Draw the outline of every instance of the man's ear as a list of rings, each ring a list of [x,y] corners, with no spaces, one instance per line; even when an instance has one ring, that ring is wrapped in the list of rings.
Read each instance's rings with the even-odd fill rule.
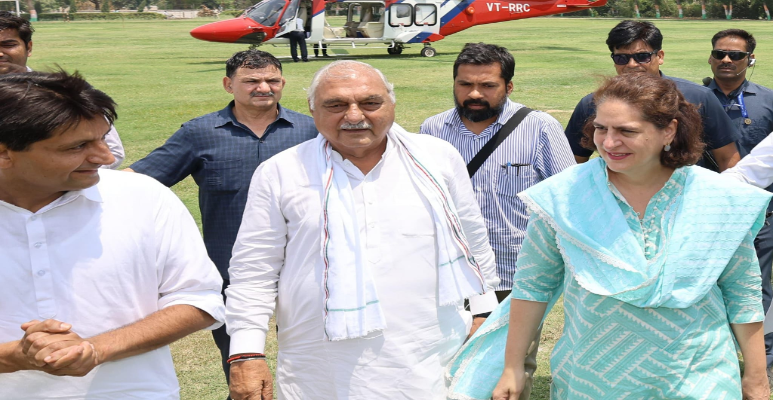
[[[511,92],[512,93],[514,86],[512,80],[506,85],[506,90],[507,96],[510,96]]]
[[[33,43],[34,42],[30,41],[27,46],[27,57],[31,56],[32,51]]]
[[[7,146],[1,143],[0,144],[0,169],[5,169],[9,168],[13,165],[12,158],[10,154],[10,151]]]
[[[223,78],[223,86],[226,91],[227,92],[232,94],[233,93],[232,86],[232,79],[227,76]]]

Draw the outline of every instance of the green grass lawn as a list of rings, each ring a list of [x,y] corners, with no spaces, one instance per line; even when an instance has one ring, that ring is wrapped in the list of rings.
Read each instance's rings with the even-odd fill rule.
[[[210,21],[199,19],[176,21],[52,22],[35,24],[34,50],[28,65],[37,70],[51,69],[57,64],[69,71],[77,69],[93,84],[113,97],[119,105],[119,118],[116,124],[127,150],[126,167],[161,144],[186,120],[223,108],[231,98],[222,88],[225,59],[247,46],[204,42],[193,39],[188,33],[192,28]],[[418,57],[420,45],[406,49],[401,57],[388,56],[385,49],[332,49],[334,56],[359,59],[381,69],[395,85],[397,96],[397,122],[415,132],[424,119],[452,107],[452,66],[456,55],[464,43],[482,41],[503,45],[513,52],[517,63],[512,99],[535,109],[547,111],[565,125],[577,101],[596,87],[601,78],[615,73],[605,43],[607,31],[619,21],[606,19],[574,19],[542,18],[479,26],[452,36],[433,45],[439,54],[433,58]],[[698,82],[711,73],[708,63],[711,35],[720,30],[734,27],[750,30],[757,38],[757,66],[752,80],[773,88],[773,24],[765,21],[686,21],[664,20],[656,22],[664,34],[665,63],[661,69],[667,74]],[[208,332],[200,332],[174,344],[173,349],[182,391],[182,398],[194,400],[224,399],[227,393],[217,353]],[[329,60],[320,59],[307,63],[287,63],[283,72],[288,82],[283,94],[282,105],[308,114],[304,91],[315,71]],[[561,331],[562,311],[558,306],[552,314],[544,331],[533,399],[549,399],[548,356]],[[199,221],[196,185],[189,179],[173,188]],[[289,61],[289,48],[262,46],[266,50]],[[275,337],[270,337],[268,352],[273,355],[276,351]]]

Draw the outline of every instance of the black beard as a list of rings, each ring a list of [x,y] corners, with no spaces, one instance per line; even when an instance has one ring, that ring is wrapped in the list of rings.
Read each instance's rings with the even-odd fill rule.
[[[479,122],[487,120],[497,116],[502,113],[508,97],[504,97],[501,102],[494,107],[491,106],[490,103],[484,100],[465,100],[463,104],[459,104],[458,100],[454,97],[456,108],[460,116],[473,122]],[[478,110],[473,110],[468,108],[472,104],[484,105],[486,108]]]

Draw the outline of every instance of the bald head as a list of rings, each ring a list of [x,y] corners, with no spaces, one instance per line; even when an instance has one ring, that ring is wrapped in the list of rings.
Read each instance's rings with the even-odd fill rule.
[[[392,83],[391,85],[381,71],[370,65],[362,62],[350,60],[339,60],[329,64],[317,71],[312,79],[311,85],[307,91],[307,97],[310,109],[314,111],[317,97],[316,94],[321,82],[329,80],[355,80],[367,76],[373,76],[377,77],[388,95],[388,98],[393,105],[396,101]]]

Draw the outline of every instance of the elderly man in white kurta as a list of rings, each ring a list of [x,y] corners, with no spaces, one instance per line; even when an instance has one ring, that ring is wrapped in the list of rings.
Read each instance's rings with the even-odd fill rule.
[[[231,395],[235,400],[272,398],[272,377],[262,356],[269,320],[275,308],[278,333],[277,388],[279,399],[445,399],[444,367],[471,332],[484,319],[471,316],[491,311],[497,304],[493,289],[498,282],[485,227],[460,154],[449,144],[433,137],[407,133],[394,122],[395,93],[381,73],[365,63],[339,60],[317,72],[309,89],[309,106],[320,136],[277,155],[259,167],[252,180],[247,205],[231,261],[226,318],[231,339]],[[464,299],[469,299],[471,312],[463,309]]]

